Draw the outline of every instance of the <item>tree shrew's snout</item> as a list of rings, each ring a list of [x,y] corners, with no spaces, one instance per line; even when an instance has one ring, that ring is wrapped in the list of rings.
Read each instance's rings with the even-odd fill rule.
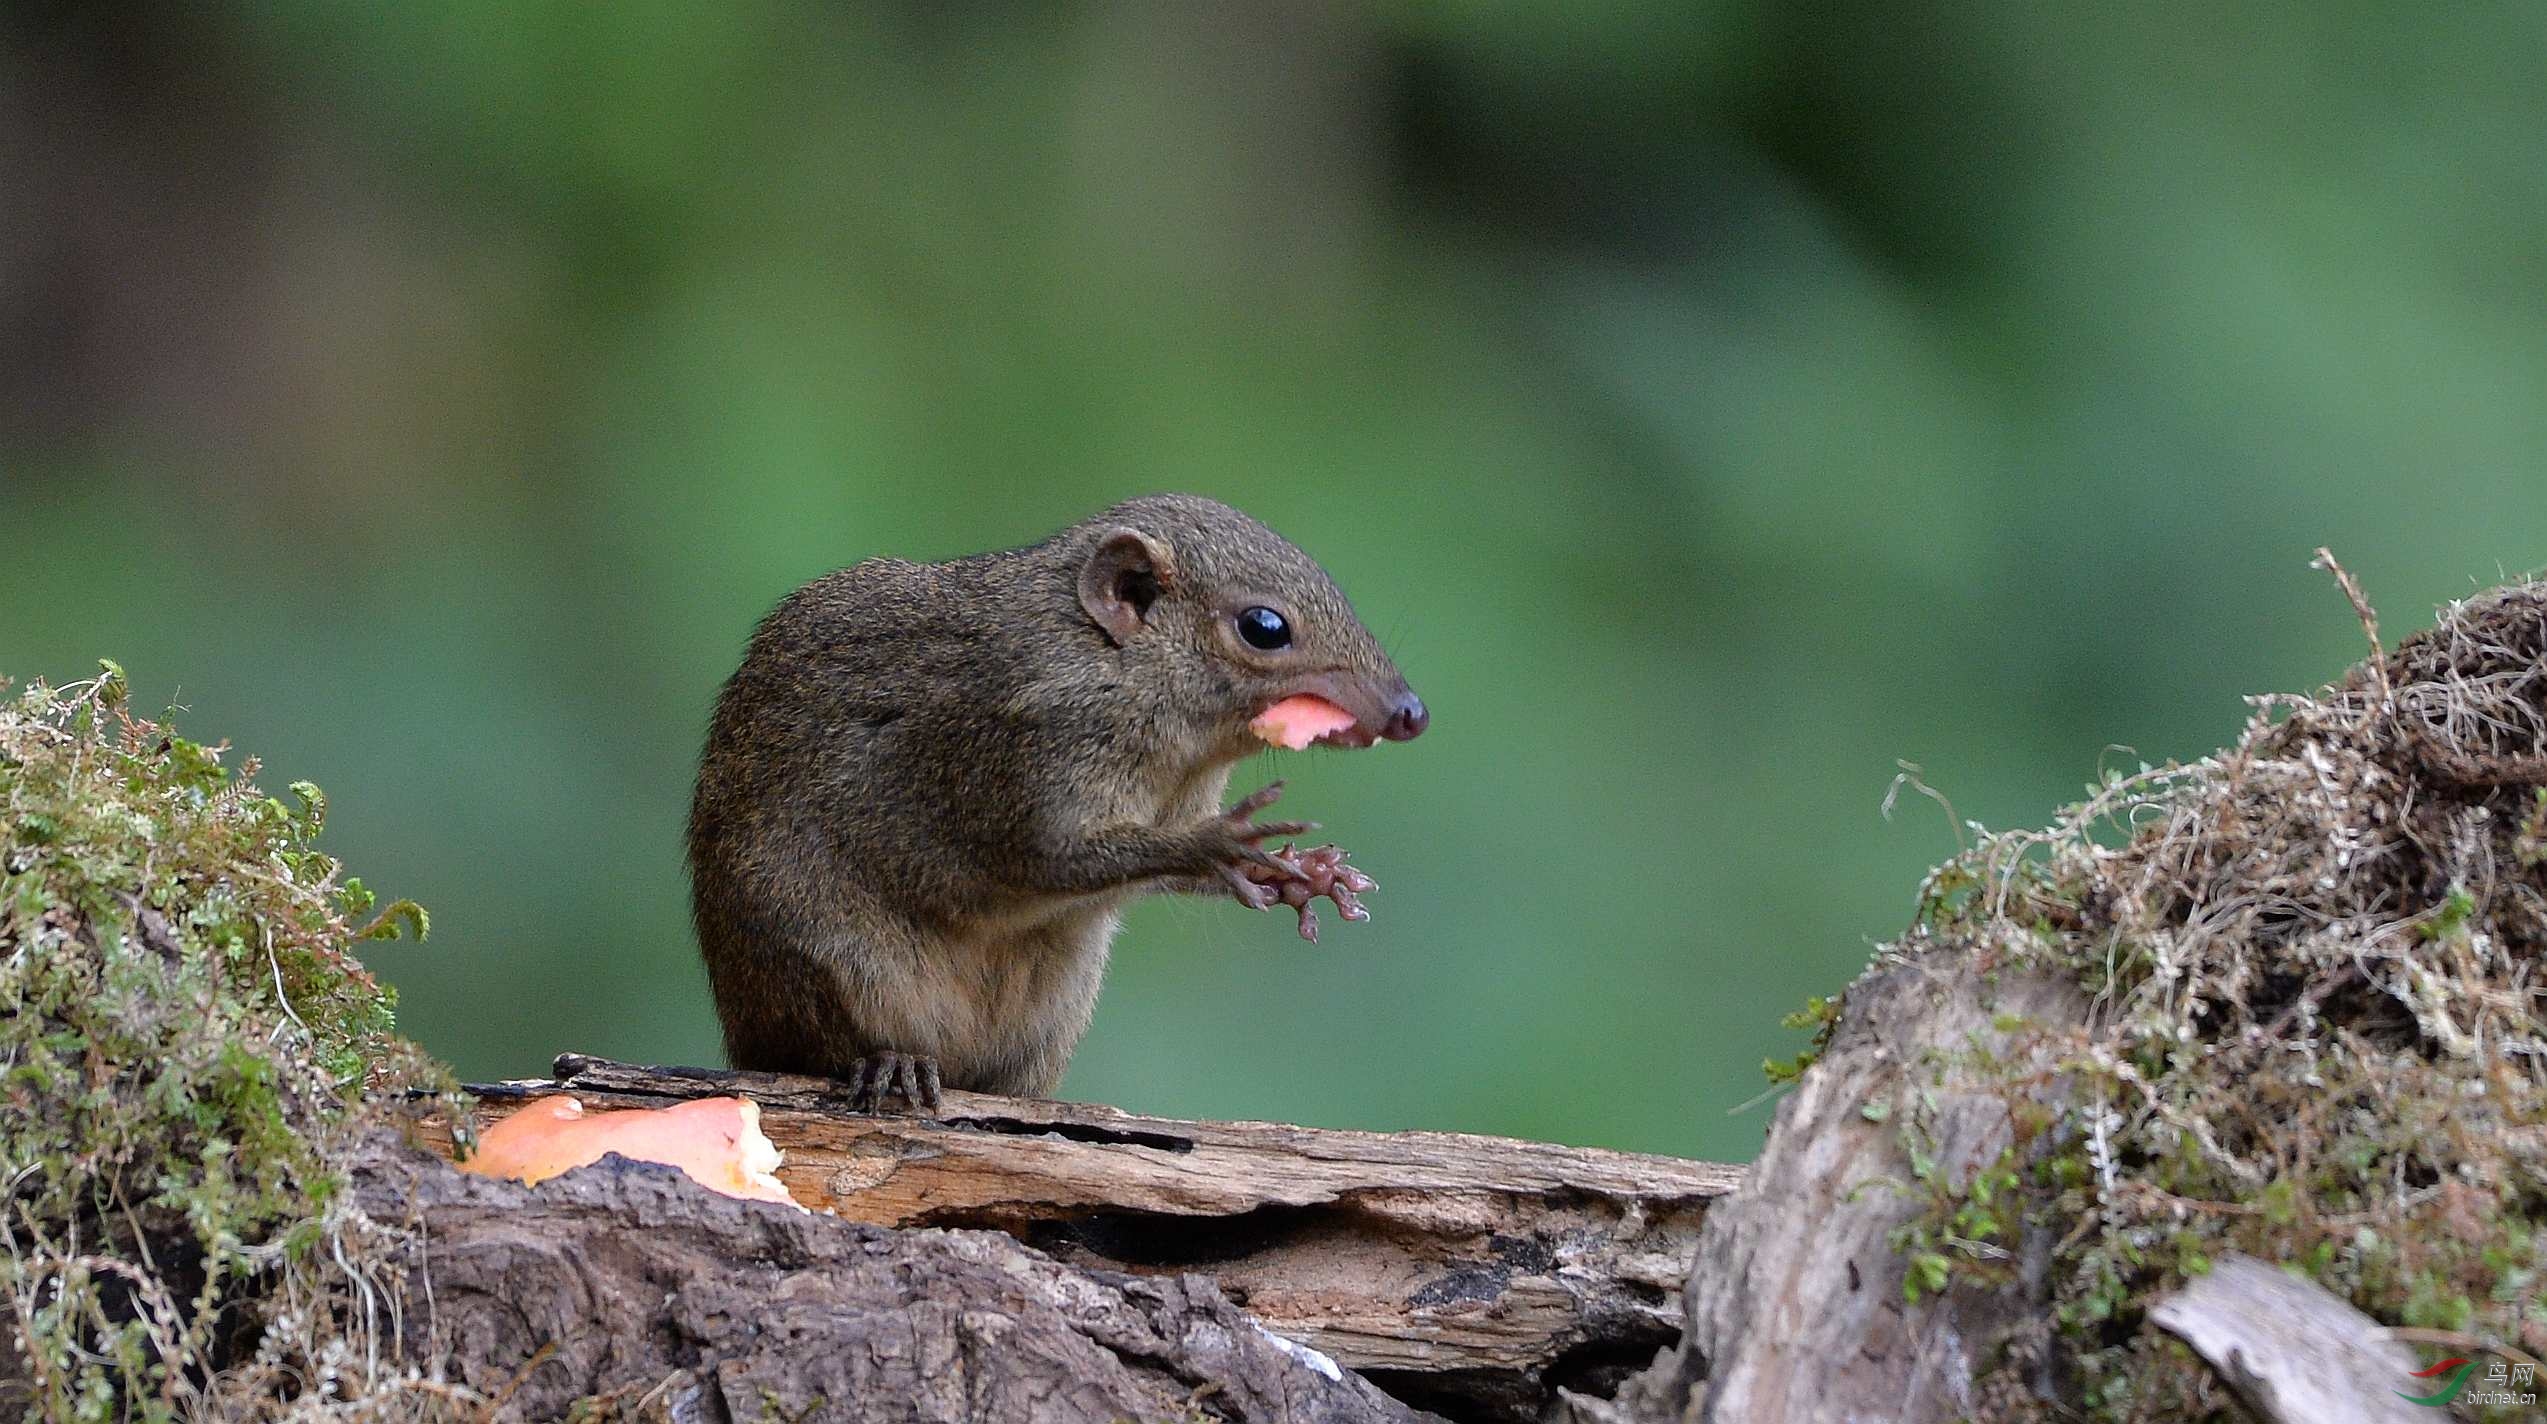
[[[1425,704],[1412,690],[1402,684],[1392,700],[1388,719],[1378,733],[1382,738],[1392,741],[1408,741],[1423,733],[1429,725],[1429,712]]]

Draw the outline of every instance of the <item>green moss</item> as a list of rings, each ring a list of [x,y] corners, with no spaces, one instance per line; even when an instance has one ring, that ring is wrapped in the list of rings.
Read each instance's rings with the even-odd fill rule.
[[[1916,1304],[1923,1296],[1942,1294],[1958,1284],[2005,1285],[2014,1279],[2016,1233],[2021,1224],[2024,1158],[2014,1142],[1993,1160],[1960,1178],[1943,1168],[1930,1126],[1935,1111],[1922,1099],[1904,1115],[1899,1129],[1911,1166],[1912,1182],[1896,1185],[1918,1199],[1919,1208],[1913,1218],[1892,1233],[1889,1244],[1907,1263],[1903,1287],[1906,1303]]]
[[[80,684],[0,689],[0,1110],[0,1156],[11,1176],[0,1236],[0,1281],[25,1349],[11,1366],[29,1418],[145,1420],[256,1413],[296,1401],[322,1376],[349,1394],[364,1383],[347,1341],[357,1276],[380,1243],[344,1211],[340,1151],[362,1121],[365,1090],[449,1089],[448,1075],[393,1031],[393,996],[351,954],[357,942],[425,931],[424,912],[406,901],[384,907],[317,845],[327,803],[315,786],[295,784],[290,801],[266,796],[252,783],[256,767],[130,714],[120,668]]]
[[[1838,1018],[1838,1002],[1837,997],[1810,996],[1803,1009],[1782,1016],[1781,1026],[1790,1030],[1811,1031],[1813,1036],[1808,1047],[1789,1060],[1765,1059],[1762,1065],[1764,1075],[1774,1086],[1791,1083],[1816,1061],[1827,1043]]]

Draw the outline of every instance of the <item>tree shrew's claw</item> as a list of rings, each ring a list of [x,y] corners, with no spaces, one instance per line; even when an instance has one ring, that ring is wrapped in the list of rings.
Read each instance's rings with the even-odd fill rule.
[[[846,1079],[852,1110],[867,1112],[884,1112],[886,1099],[899,1096],[906,1112],[934,1112],[942,1106],[942,1083],[939,1065],[933,1057],[886,1051],[861,1057],[852,1066]]]

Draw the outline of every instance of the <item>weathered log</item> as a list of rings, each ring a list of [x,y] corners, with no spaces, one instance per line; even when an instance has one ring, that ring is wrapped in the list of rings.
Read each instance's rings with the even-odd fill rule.
[[[1679,1336],[1682,1287],[1708,1203],[1733,1188],[1740,1169],[1715,1164],[1465,1135],[1330,1131],[1272,1124],[1152,1119],[1097,1106],[948,1092],[935,1118],[851,1112],[839,1084],[817,1078],[628,1066],[566,1054],[554,1079],[472,1086],[489,1121],[540,1095],[567,1090],[599,1110],[734,1092],[762,1104],[764,1129],[788,1158],[779,1174],[805,1205],[878,1226],[997,1229],[1072,1265],[1151,1276],[1202,1271],[1269,1328],[1369,1376],[1399,1398],[1473,1418],[1535,1419],[1559,1386],[1602,1395]]]
[[[2433,1416],[2405,1398],[2397,1386],[2411,1382],[2419,1361],[2387,1329],[2323,1287],[2251,1257],[2232,1253],[2150,1310],[2150,1322],[2177,1335],[2209,1361],[2259,1416],[2278,1424],[2407,1424]]]
[[[1933,1190],[1959,1191],[2015,1141],[2009,1101],[1996,1090],[1974,1090],[1967,1063],[2024,1064],[2039,1058],[2025,1024],[2070,1022],[2082,1009],[2077,987],[2057,977],[2010,972],[1994,978],[1942,960],[1901,965],[1852,985],[1835,1034],[1819,1060],[1778,1108],[1767,1146],[1740,1189],[1712,1207],[1689,1282],[1687,1332],[1679,1349],[1625,1389],[1631,1409],[1576,1408],[1576,1418],[1709,1421],[1883,1421],[1910,1424],[2005,1417],[2018,1394],[2040,1387],[2047,1288],[2041,1276],[2051,1242],[2033,1234],[2020,1244],[2010,1282],[1995,1290],[1956,1287],[1910,1300],[1895,1232],[1919,1216]],[[1919,1113],[1933,1161],[1915,1164],[1904,1147],[1901,1115]],[[2040,1062],[2046,1096],[2059,1091],[2051,1062]]]
[[[1030,1420],[1043,1424],[1209,1419],[1288,1424],[1413,1424],[1421,1417],[1334,1363],[1265,1331],[1199,1275],[1136,1277],[1088,1272],[1047,1259],[999,1233],[889,1230],[713,1195],[669,1168],[609,1158],[531,1188],[450,1171],[435,1159],[385,1139],[356,1168],[356,1201],[373,1219],[419,1226],[391,1315],[405,1358],[442,1362],[445,1389],[467,1418],[673,1421],[818,1420],[833,1424]]]

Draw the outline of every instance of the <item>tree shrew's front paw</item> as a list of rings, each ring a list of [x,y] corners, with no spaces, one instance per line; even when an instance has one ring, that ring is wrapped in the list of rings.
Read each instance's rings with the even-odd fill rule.
[[[1282,876],[1263,882],[1279,902],[1298,911],[1300,937],[1315,944],[1319,938],[1319,924],[1311,903],[1322,897],[1332,902],[1341,918],[1354,922],[1368,921],[1370,915],[1357,896],[1376,889],[1376,882],[1358,868],[1347,863],[1347,852],[1332,843],[1299,851],[1286,843],[1279,855],[1298,867],[1298,874]],[[1249,875],[1269,874],[1250,865]]]
[[[1370,916],[1357,897],[1376,888],[1375,882],[1346,860],[1347,853],[1333,844],[1300,850],[1287,842],[1278,853],[1267,849],[1260,843],[1271,838],[1301,836],[1318,828],[1311,822],[1257,822],[1252,817],[1279,799],[1286,783],[1277,780],[1235,804],[1213,822],[1223,853],[1215,869],[1236,899],[1251,909],[1268,910],[1279,902],[1298,911],[1300,936],[1315,943],[1320,933],[1311,902],[1328,898],[1347,921],[1364,921]]]
[[[1316,829],[1315,823],[1289,821],[1257,822],[1252,817],[1281,798],[1286,783],[1278,780],[1247,796],[1205,824],[1204,835],[1210,851],[1211,869],[1243,905],[1256,910],[1270,909],[1280,896],[1271,886],[1300,874],[1300,867],[1264,848],[1260,843],[1270,838],[1299,836]]]
[[[942,1085],[939,1065],[933,1057],[887,1052],[866,1055],[855,1062],[843,1081],[849,1086],[851,1107],[857,1111],[883,1112],[887,1098],[900,1097],[906,1112],[936,1112],[942,1105]]]

